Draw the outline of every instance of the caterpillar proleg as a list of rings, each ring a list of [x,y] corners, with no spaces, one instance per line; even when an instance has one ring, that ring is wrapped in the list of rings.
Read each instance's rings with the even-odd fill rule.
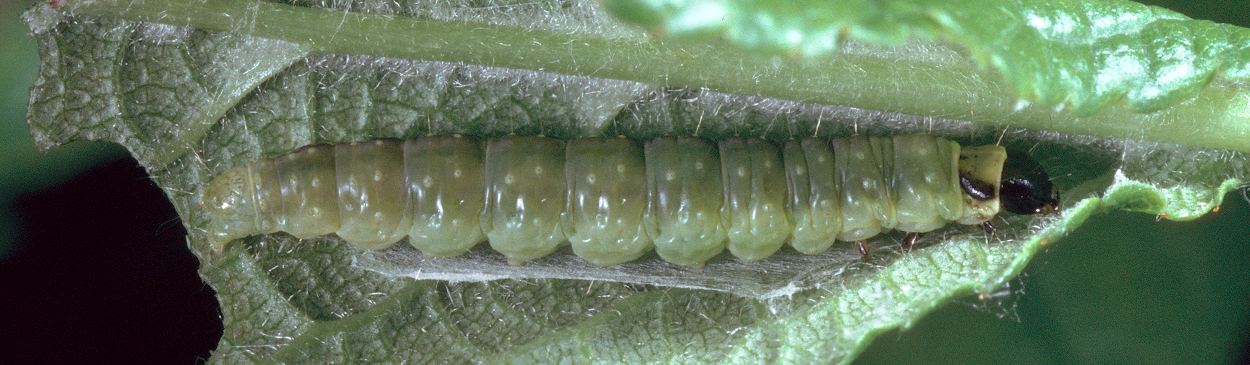
[[[1003,209],[1019,214],[1053,213],[1059,198],[1038,163],[994,145],[965,147],[946,139],[924,134],[887,137],[861,136],[787,141],[782,147],[761,139],[735,138],[713,141],[692,137],[664,137],[642,142],[617,137],[562,140],[536,136],[510,136],[486,140],[456,135],[422,137],[412,140],[381,140],[335,145],[311,145],[272,159],[263,159],[227,170],[203,189],[202,202],[211,215],[210,243],[217,251],[236,238],[283,231],[302,239],[335,233],[348,242],[372,249],[384,249],[404,239],[427,256],[456,256],[485,241],[516,264],[547,255],[569,243],[575,254],[596,265],[607,266],[632,261],[654,249],[665,261],[695,267],[727,249],[740,260],[764,260],[787,243],[806,255],[826,251],[835,240],[860,241],[892,229],[912,233],[930,232],[952,222],[971,225],[986,223]]]

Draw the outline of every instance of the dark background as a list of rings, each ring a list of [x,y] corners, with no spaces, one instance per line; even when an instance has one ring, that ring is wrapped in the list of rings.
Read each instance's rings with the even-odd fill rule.
[[[0,0],[0,163],[0,364],[21,363],[118,362],[178,364],[203,362],[223,332],[213,291],[194,273],[198,263],[186,248],[185,231],[165,196],[120,146],[102,143],[73,143],[43,154],[36,151],[24,124],[28,88],[33,82],[38,61],[32,39],[16,18],[31,2]],[[1153,216],[1119,212],[1097,217],[1038,257],[1012,286],[1012,294],[989,301],[967,298],[932,313],[912,328],[885,333],[856,362],[872,363],[1245,363],[1250,314],[1250,207],[1241,195],[1230,195],[1220,211],[1193,222],[1156,222]],[[1250,8],[1248,1],[1160,1],[1161,5],[1198,17],[1246,26]]]

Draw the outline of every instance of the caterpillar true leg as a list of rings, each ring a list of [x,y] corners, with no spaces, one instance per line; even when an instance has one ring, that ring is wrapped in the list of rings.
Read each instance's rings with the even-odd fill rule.
[[[978,225],[987,235],[989,241],[997,241],[998,239],[996,234],[997,230],[992,224],[991,222],[987,221]]]
[[[863,240],[859,240],[854,242],[864,261],[866,261],[870,258],[870,254],[871,250],[870,250],[867,242]]]
[[[917,242],[925,233],[913,232],[908,232],[905,237],[902,244],[901,243],[900,251],[908,251],[915,246]]]

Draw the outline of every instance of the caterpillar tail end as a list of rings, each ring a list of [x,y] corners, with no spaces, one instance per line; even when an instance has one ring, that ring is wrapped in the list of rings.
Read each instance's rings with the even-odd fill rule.
[[[208,245],[214,254],[218,254],[222,253],[229,243],[237,239],[247,237],[232,234],[228,232],[217,231],[210,229],[208,241]]]
[[[222,252],[227,244],[234,239],[246,237],[253,234],[262,233],[257,227],[257,213],[255,207],[255,195],[247,165],[228,170],[213,180],[202,190],[201,199],[201,206],[208,214],[210,218],[208,230],[210,248],[216,253]]]

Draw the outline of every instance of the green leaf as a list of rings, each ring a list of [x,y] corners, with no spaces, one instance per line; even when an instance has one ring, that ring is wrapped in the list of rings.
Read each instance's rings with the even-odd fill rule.
[[[217,290],[227,328],[213,362],[449,361],[542,362],[571,359],[587,362],[847,362],[885,330],[909,324],[961,294],[992,292],[1023,269],[1032,257],[1098,212],[1123,208],[1187,220],[1207,211],[1248,177],[1244,154],[1208,148],[1250,145],[1233,132],[1244,127],[1245,91],[1235,86],[1211,87],[1224,99],[1201,97],[1146,116],[1120,106],[1088,118],[1037,106],[1020,107],[995,74],[978,68],[966,52],[945,43],[914,43],[901,48],[860,47],[817,62],[741,54],[721,47],[665,43],[604,17],[595,3],[538,2],[477,4],[360,2],[349,13],[318,4],[285,5],[250,1],[173,1],[165,3],[96,1],[34,8],[24,16],[39,42],[43,64],[31,97],[30,120],[37,142],[46,147],[76,139],[111,140],[125,145],[165,189],[188,227],[190,248],[201,260],[201,275]],[[1062,218],[1005,217],[999,224],[1004,241],[988,243],[973,228],[949,226],[925,248],[895,254],[898,234],[877,237],[875,259],[863,263],[849,246],[816,256],[784,253],[756,264],[721,258],[702,270],[675,268],[652,258],[609,270],[588,267],[565,252],[516,268],[484,252],[429,263],[404,246],[378,252],[362,250],[331,237],[300,241],[282,234],[248,238],[214,254],[206,245],[206,214],[198,204],[199,190],[220,171],[259,158],[269,158],[309,143],[335,143],[374,138],[410,138],[428,133],[545,134],[563,138],[621,133],[635,138],[696,133],[705,136],[755,135],[777,140],[813,135],[936,133],[968,144],[1001,143],[1031,150],[1052,172],[1066,199]],[[1056,132],[1089,132],[1097,137],[1024,130],[1020,126],[1053,126]],[[1229,121],[1193,132],[1192,118]],[[1127,140],[1119,137],[1185,142],[1207,148]],[[987,116],[1011,127],[955,120],[986,120]]]
[[[1076,115],[1091,115],[1113,103],[1126,102],[1137,112],[1153,112],[1193,97],[1217,76],[1234,85],[1250,80],[1250,30],[1229,25],[1191,19],[1169,10],[1125,1],[1074,2],[974,0],[952,1],[888,0],[775,2],[748,0],[659,1],[653,0],[609,0],[604,5],[620,17],[659,33],[682,39],[708,39],[719,37],[738,46],[783,54],[823,56],[845,48],[847,39],[880,44],[898,44],[915,38],[948,40],[967,48],[978,62],[1003,74],[1019,96],[1044,107],[1073,108]]]
[[[1225,55],[1211,63],[1196,59],[1190,69],[1212,69],[1201,77],[1183,77],[1173,84],[1169,68],[1185,68],[1185,64],[1127,57],[1160,72],[1122,73],[1125,63],[1106,61],[1055,73],[1098,81],[1100,75],[1137,84],[1169,86],[1163,89],[1143,88],[1141,95],[1172,95],[1169,89],[1203,91],[1195,96],[1171,96],[1153,101],[1120,103],[1117,92],[1090,94],[1097,102],[1070,113],[1049,106],[1067,98],[1067,92],[1038,94],[1042,103],[1030,102],[1013,92],[1055,87],[1068,91],[1100,84],[1069,82],[1026,69],[1025,65],[1062,65],[1066,61],[1051,54],[1024,53],[1031,57],[1010,64],[1043,86],[1019,87],[1023,79],[1008,71],[1005,77],[977,64],[977,48],[1008,50],[989,43],[965,43],[969,48],[946,42],[911,42],[899,48],[883,48],[855,43],[825,58],[793,59],[745,54],[737,49],[713,44],[677,44],[656,39],[602,17],[596,7],[562,3],[537,3],[533,5],[484,5],[478,10],[461,13],[418,2],[383,5],[359,6],[359,12],[337,12],[320,8],[300,8],[266,2],[172,0],[164,3],[113,0],[67,3],[65,12],[189,26],[206,31],[235,33],[299,44],[301,48],[317,54],[355,54],[452,62],[634,81],[657,86],[709,89],[722,92],[965,120],[988,125],[1050,130],[1058,132],[1173,143],[1250,152],[1250,147],[1241,136],[1250,135],[1248,94],[1241,73],[1224,72],[1208,86],[1216,71],[1244,68],[1247,61]],[[1194,44],[1245,46],[1232,35],[1245,34],[1241,28],[1218,26],[1231,33],[1225,41],[1214,35],[1185,38],[1189,33],[1168,37],[1129,28],[1124,37]],[[1111,9],[1093,14],[1150,13],[1132,2],[1106,0],[1098,3],[1082,2],[1082,7]],[[497,10],[521,11],[525,9],[545,9],[568,16],[560,20],[538,20]],[[1210,22],[1177,20],[1166,11],[1158,11],[1160,22],[1197,28]],[[1089,50],[1107,53],[1136,44],[1106,43],[1091,44]],[[973,9],[1029,9],[1008,4],[996,6],[978,4]],[[465,27],[463,21],[486,22],[493,26]],[[1138,113],[1170,106],[1154,113]],[[1079,17],[1081,12],[1059,13]],[[1100,35],[1093,28],[1081,31]],[[1105,89],[1117,89],[1112,82]],[[1103,24],[1084,22],[1091,27]]]

